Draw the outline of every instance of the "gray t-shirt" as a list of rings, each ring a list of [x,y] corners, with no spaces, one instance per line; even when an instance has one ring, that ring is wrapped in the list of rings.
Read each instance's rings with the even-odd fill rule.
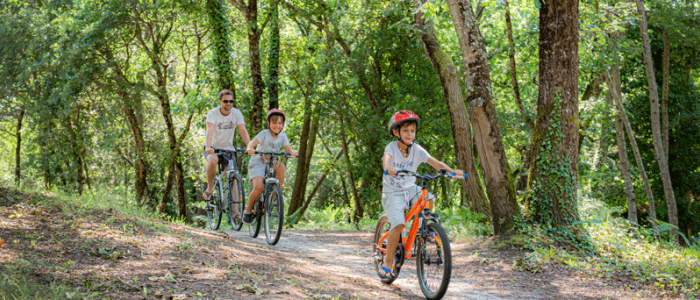
[[[215,149],[235,150],[233,144],[233,140],[237,126],[245,123],[243,116],[240,110],[232,108],[229,114],[225,116],[220,112],[220,107],[217,107],[210,110],[207,114],[206,123],[214,123],[214,129],[210,146]]]
[[[274,152],[276,153],[280,151],[282,147],[290,145],[289,139],[284,132],[280,132],[276,138],[273,137],[269,129],[267,129],[260,132],[255,138],[259,142],[255,150],[261,152]],[[264,158],[260,155],[254,155],[250,160],[249,164],[257,164],[264,163]]]
[[[391,166],[393,166],[397,170],[408,170],[416,173],[418,166],[422,163],[427,162],[429,158],[431,158],[430,154],[418,144],[413,144],[410,150],[408,157],[404,157],[401,150],[399,149],[397,140],[388,144],[384,150],[384,154],[388,154],[392,156]],[[401,176],[383,175],[383,192],[388,192],[403,191],[415,185],[416,178],[412,176]]]

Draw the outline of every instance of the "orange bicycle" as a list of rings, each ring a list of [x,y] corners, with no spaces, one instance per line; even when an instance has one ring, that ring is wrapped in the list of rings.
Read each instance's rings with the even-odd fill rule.
[[[402,234],[395,254],[393,267],[395,276],[381,279],[385,283],[389,284],[396,279],[405,260],[416,256],[416,272],[422,292],[429,299],[441,299],[446,292],[451,277],[452,259],[449,239],[444,229],[440,224],[439,215],[428,208],[428,183],[443,177],[454,178],[455,173],[447,173],[445,169],[441,169],[438,175],[426,175],[404,170],[398,170],[396,175],[413,176],[421,180],[422,193],[418,200],[410,209],[404,218],[408,228],[409,221],[413,220],[407,235]],[[377,221],[373,242],[373,248],[375,268],[378,272],[383,263],[387,250],[387,241],[391,225],[388,217],[384,215]],[[466,178],[468,174],[465,174],[456,178]]]

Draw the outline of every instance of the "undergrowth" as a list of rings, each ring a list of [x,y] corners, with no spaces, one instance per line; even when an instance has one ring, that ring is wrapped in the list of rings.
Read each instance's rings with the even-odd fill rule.
[[[578,269],[587,274],[607,279],[618,278],[629,278],[641,286],[649,286],[657,288],[662,292],[694,299],[700,297],[700,245],[690,242],[691,246],[687,248],[681,248],[670,240],[667,236],[669,225],[657,227],[655,231],[634,226],[629,221],[613,216],[620,213],[621,209],[617,207],[610,207],[601,201],[590,199],[578,199],[581,219],[575,226],[584,228],[590,237],[589,243],[580,243],[572,246],[571,240],[559,234],[563,230],[555,230],[534,225],[521,225],[521,231],[526,238],[521,238],[523,247],[532,251],[525,255],[530,264],[559,264]],[[537,270],[540,268],[534,267],[527,270]]]

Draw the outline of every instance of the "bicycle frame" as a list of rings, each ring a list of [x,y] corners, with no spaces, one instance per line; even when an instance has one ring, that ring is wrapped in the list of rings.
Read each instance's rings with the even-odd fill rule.
[[[415,240],[418,231],[420,226],[421,222],[415,222],[418,221],[423,217],[418,214],[428,207],[423,205],[428,203],[426,200],[423,200],[428,198],[428,189],[424,184],[421,191],[421,195],[418,200],[411,208],[405,217],[405,224],[408,224],[412,217],[413,219],[406,241],[401,241],[401,243],[404,248],[405,258],[407,259],[413,256],[412,250]],[[388,238],[389,231],[378,240],[377,248],[385,254],[386,254],[387,249],[381,246],[382,242]],[[401,239],[403,240],[403,236]]]

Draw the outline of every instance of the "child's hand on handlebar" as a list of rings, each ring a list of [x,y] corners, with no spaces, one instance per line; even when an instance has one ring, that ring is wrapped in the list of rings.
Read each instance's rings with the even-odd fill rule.
[[[395,167],[391,166],[386,169],[386,170],[389,176],[390,175],[396,175],[396,171],[397,171]]]
[[[463,171],[459,169],[455,169],[454,172],[455,176],[452,177],[453,180],[459,179],[463,179],[464,172]]]
[[[248,155],[252,156],[255,152],[255,150],[250,148],[247,148],[246,151]]]
[[[209,147],[205,149],[205,151],[206,153],[211,155],[214,154],[215,154],[215,150],[213,148]]]

